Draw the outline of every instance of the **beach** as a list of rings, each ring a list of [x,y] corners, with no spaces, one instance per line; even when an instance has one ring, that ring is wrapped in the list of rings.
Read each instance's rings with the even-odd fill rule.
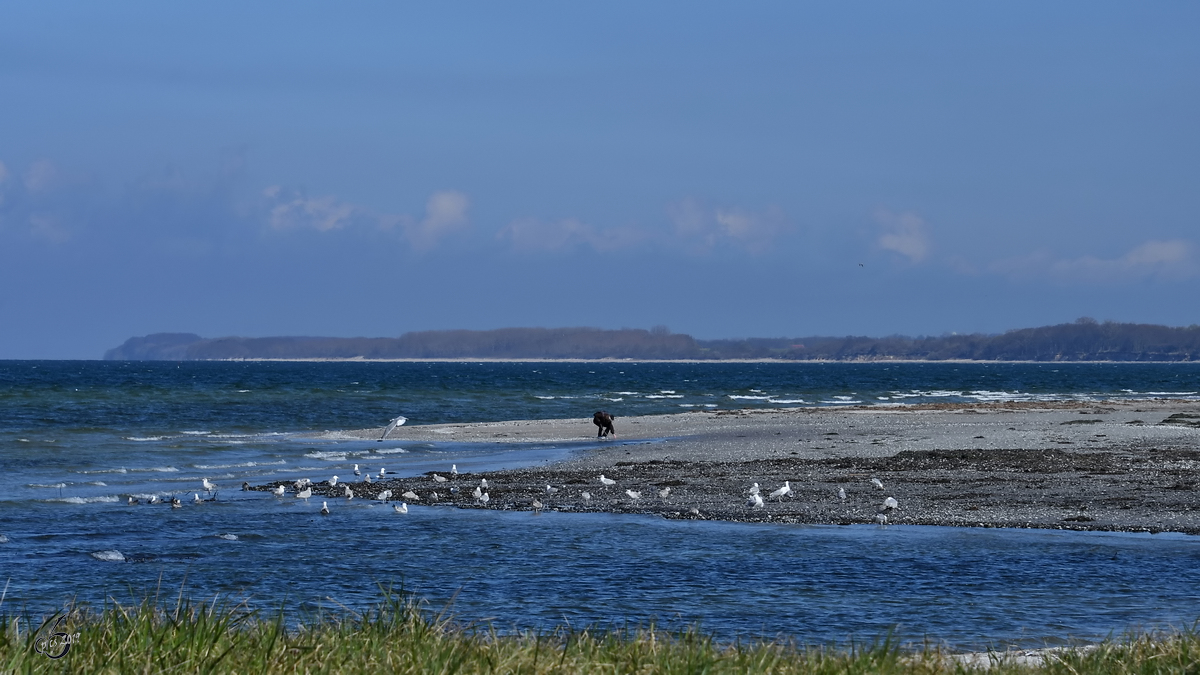
[[[427,475],[351,485],[358,497],[372,497],[389,488],[396,499],[410,490],[426,505],[433,501],[467,508],[534,509],[536,500],[543,510],[657,514],[663,517],[736,521],[827,524],[873,523],[886,497],[895,498],[899,507],[885,511],[888,524],[1041,528],[1108,531],[1200,533],[1200,403],[1175,399],[1113,402],[1053,402],[733,410],[617,418],[615,437],[598,443],[590,418],[397,427],[388,440],[566,444],[586,445],[570,459],[532,468],[457,475],[437,471],[442,483]],[[341,497],[344,487],[317,483],[313,493]],[[748,504],[749,488],[758,482],[764,502],[761,507]],[[486,478],[489,500],[483,505],[472,492]],[[380,437],[381,428],[351,432],[364,439]],[[793,491],[789,496],[770,497],[786,480]],[[601,474],[617,483],[602,485]]]

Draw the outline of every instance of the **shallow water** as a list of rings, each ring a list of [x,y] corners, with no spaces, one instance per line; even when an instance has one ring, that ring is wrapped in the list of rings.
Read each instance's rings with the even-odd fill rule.
[[[397,584],[466,620],[492,619],[502,628],[657,622],[671,628],[695,623],[722,636],[786,635],[807,643],[878,637],[892,629],[903,639],[933,638],[965,649],[1001,643],[1041,644],[1069,638],[1096,639],[1137,626],[1184,625],[1200,617],[1200,540],[1184,536],[875,526],[829,527],[716,523],[598,514],[504,512],[413,506],[406,516],[375,502],[333,500],[329,517],[319,516],[321,501],[240,492],[240,483],[299,478],[353,480],[353,466],[410,475],[457,466],[463,472],[529,465],[568,456],[591,443],[545,445],[377,442],[305,436],[310,432],[376,426],[402,412],[414,423],[557,417],[585,417],[602,405],[622,416],[680,410],[682,405],[779,407],[784,400],[905,400],[953,400],[1003,394],[1011,398],[1115,398],[1200,392],[1200,366],[975,365],[853,366],[689,364],[160,364],[11,362],[0,364],[0,533],[0,574],[9,584],[2,612],[52,609],[67,601],[138,600],[146,593],[173,597],[183,585],[197,599],[222,592],[265,609],[365,607],[380,599],[379,584]],[[129,495],[184,498],[184,508],[124,504]],[[218,483],[215,503],[192,504],[203,477]]]

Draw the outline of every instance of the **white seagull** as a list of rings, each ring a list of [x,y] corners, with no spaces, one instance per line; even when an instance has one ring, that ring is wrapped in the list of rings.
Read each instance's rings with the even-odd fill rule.
[[[771,493],[769,497],[781,499],[785,496],[791,495],[794,492],[790,486],[790,481],[785,481],[785,485]]]
[[[372,479],[370,474],[365,474],[363,483],[364,482],[368,484],[372,483]]]
[[[546,493],[552,495],[558,492],[560,490],[557,488],[555,488],[548,484],[546,486]]]
[[[480,480],[480,488],[487,490],[489,486],[486,478]]]
[[[756,495],[760,493],[760,485],[756,482],[748,489],[748,494],[752,495]]]
[[[837,494],[839,500],[844,502],[846,500],[847,496],[844,488],[839,488]]]
[[[749,496],[747,501],[747,505],[756,508],[762,508],[764,504],[762,497],[758,494],[753,494]]]
[[[323,505],[321,511],[320,510],[321,515],[329,515],[330,511],[327,505],[327,504],[328,503],[323,501]]]
[[[215,484],[211,483],[207,478],[202,478],[202,483],[203,489],[207,492],[213,492],[216,488]]]
[[[410,490],[405,492],[401,496],[405,499],[411,501],[420,501],[420,497],[415,493]]]
[[[297,492],[303,489],[311,483],[310,479],[304,478],[298,480],[294,483],[294,487]]]
[[[669,486],[660,489],[658,493],[661,499],[666,499],[670,493],[671,489]]]
[[[297,492],[296,496],[297,498],[306,500],[310,498],[312,494],[312,488],[305,488],[304,490]]]
[[[344,497],[348,500],[352,500],[354,497],[354,493],[348,485],[344,485]]]
[[[585,502],[589,502],[590,501],[592,497],[591,493],[587,491],[582,491],[581,495]]]
[[[881,527],[886,527],[888,521],[887,516],[883,513],[878,513],[875,518],[875,520],[879,525]]]
[[[384,479],[384,478],[386,474],[386,469],[382,467],[381,468],[379,472],[378,477],[380,480]]]
[[[386,503],[392,495],[392,490],[385,490],[378,494],[377,499]]]
[[[882,482],[877,478],[871,478],[871,483],[878,489],[883,490],[884,486]]]
[[[535,498],[532,503],[532,507],[535,512],[539,511],[543,508],[543,504]]]
[[[624,492],[633,500],[638,500],[641,496],[641,491],[633,491],[632,489],[628,489]]]
[[[485,505],[490,501],[490,497],[488,493],[485,492],[480,498],[481,503]]]
[[[403,416],[398,416],[390,421],[383,433],[378,441],[382,442],[396,427],[404,424],[408,420]]]
[[[606,486],[611,486],[616,484],[615,480],[607,478],[602,474],[599,477],[599,481]]]
[[[436,474],[432,474],[432,478],[435,482],[440,483],[447,482],[448,479],[435,473]]]
[[[194,503],[198,504],[202,503],[202,501],[197,492],[194,495]]]
[[[457,469],[456,464],[452,464],[451,473],[452,475],[456,475],[458,474],[458,470]]]
[[[402,503],[398,505],[393,504],[393,508],[396,513],[403,514],[408,514],[408,507],[407,503]]]
[[[477,500],[481,498],[482,494],[482,490],[480,487],[476,487],[472,493],[473,497]]]
[[[281,497],[285,495],[286,490],[285,486],[281,484],[272,490],[273,495],[277,497]]]
[[[354,475],[356,476],[360,476],[361,474],[358,463],[357,465],[356,463],[354,466]]]
[[[332,487],[336,486],[338,482],[339,478],[337,475],[333,475],[329,482],[329,486]]]

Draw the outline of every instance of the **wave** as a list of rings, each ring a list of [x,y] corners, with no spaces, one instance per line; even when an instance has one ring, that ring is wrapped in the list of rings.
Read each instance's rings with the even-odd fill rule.
[[[391,448],[393,449],[376,450],[374,454],[382,455],[386,455],[408,453],[408,450],[401,448]]]
[[[217,538],[222,539],[230,541],[238,541],[238,535],[227,533],[223,534],[214,535]]]
[[[286,459],[273,462],[247,462],[223,465],[205,465],[193,464],[192,467],[197,469],[210,470],[263,466],[278,465],[283,465],[287,463]]]
[[[91,552],[90,555],[98,560],[109,562],[126,562],[126,557],[119,550],[113,549],[105,550]]]
[[[106,496],[86,497],[73,497],[53,498],[41,500],[47,502],[55,502],[77,504],[102,503],[114,503],[120,501],[119,497],[110,495]]]
[[[643,398],[650,399],[675,399],[684,398],[684,395],[662,395],[648,394]]]
[[[776,404],[803,404],[807,402],[802,399],[783,399],[767,398],[768,402]]]
[[[38,484],[36,483],[28,484],[27,487],[34,488],[38,488],[61,489],[67,487],[67,483],[63,482],[58,483],[50,484]]]
[[[130,436],[132,437],[125,437],[125,440],[136,442],[152,442],[165,440],[168,437],[164,436],[158,436],[136,437]]]
[[[181,433],[185,435],[191,435],[200,436],[209,435],[213,432],[209,431],[182,431]]]
[[[769,400],[771,397],[767,395],[728,395],[728,398],[735,400]]]
[[[347,461],[347,453],[343,451],[314,451],[305,454],[306,457],[328,461]]]

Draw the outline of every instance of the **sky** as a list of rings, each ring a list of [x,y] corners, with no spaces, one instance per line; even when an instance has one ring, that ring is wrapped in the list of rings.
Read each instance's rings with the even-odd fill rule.
[[[1192,2],[697,2],[119,2],[10,1],[0,4],[0,359],[97,358],[132,335],[187,331],[205,336],[397,336],[409,331],[527,326],[666,327],[701,338],[987,333],[1089,318],[1174,325],[1200,324],[1200,4]]]

